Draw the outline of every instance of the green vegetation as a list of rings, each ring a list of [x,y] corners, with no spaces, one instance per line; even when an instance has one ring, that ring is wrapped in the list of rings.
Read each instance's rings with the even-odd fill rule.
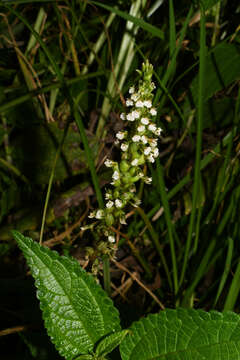
[[[0,2],[0,253],[1,259],[0,302],[2,357],[32,359],[59,359],[58,355],[52,347],[42,324],[31,280],[11,231],[15,229],[46,247],[53,248],[70,259],[69,255],[77,259],[81,266],[103,285],[121,316],[121,326],[100,332],[92,342],[92,348],[76,353],[87,354],[98,349],[97,357],[120,358],[118,352],[106,356],[105,347],[113,350],[111,343],[118,345],[123,340],[120,350],[123,359],[134,358],[143,351],[139,348],[134,356],[128,341],[130,335],[121,331],[140,318],[167,308],[153,319],[157,323],[169,317],[177,322],[188,317],[208,319],[206,334],[212,327],[211,321],[238,323],[240,282],[239,247],[240,224],[239,220],[240,176],[239,153],[240,73],[239,1],[198,0],[189,2],[136,0],[129,2],[120,1],[50,0],[13,0]],[[104,230],[95,211],[105,211],[105,194],[112,180],[112,170],[104,165],[107,159],[121,165],[122,173],[126,172],[119,145],[115,144],[116,135],[128,131],[121,115],[129,111],[125,101],[130,97],[128,88],[137,87],[142,74],[135,71],[148,61],[153,65],[152,79],[156,86],[150,101],[157,113],[153,122],[163,131],[158,139],[155,162],[140,160],[142,174],[137,176],[135,197],[124,203],[125,214],[108,212],[107,231],[103,237],[100,230]],[[210,350],[206,347],[199,358],[217,359],[218,350],[211,350],[213,355],[206,357]],[[115,336],[98,347],[94,344],[113,331]],[[115,201],[120,206],[119,197],[117,193],[107,202]],[[221,312],[199,312],[191,309],[216,310]],[[119,193],[124,194],[126,189],[117,184]],[[137,207],[133,206],[137,198],[142,202]],[[226,345],[219,345],[219,355]],[[232,353],[232,359],[238,359],[239,355]],[[97,218],[89,219],[91,212]],[[67,353],[59,352],[68,359]]]

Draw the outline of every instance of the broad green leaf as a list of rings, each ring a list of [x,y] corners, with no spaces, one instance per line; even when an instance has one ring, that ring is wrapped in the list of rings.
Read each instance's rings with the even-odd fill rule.
[[[25,237],[18,232],[14,231],[13,234],[26,259],[35,280],[35,284],[38,289],[37,294],[48,334],[55,345],[60,354],[69,360],[82,354],[88,354],[93,351],[95,343],[108,334],[121,329],[119,323],[119,315],[111,300],[93,278],[82,269],[75,259],[72,258],[62,257],[56,252],[41,246],[29,238]]]
[[[184,309],[180,308],[176,310],[165,310],[155,315],[150,315],[146,318],[134,323],[130,328],[130,335],[125,338],[120,346],[121,355],[123,360],[161,360],[240,360],[240,318],[237,314],[230,312],[221,313],[214,311],[208,313],[202,310]]]
[[[240,69],[239,65],[240,59],[240,54],[239,47],[233,44],[222,43],[218,46],[210,53],[207,55],[206,62],[206,72],[204,80],[205,85],[204,94],[204,101],[208,100],[211,97],[218,91],[226,87],[236,80],[240,79]],[[193,98],[195,104],[197,104],[198,92],[198,84],[199,80],[197,75],[194,79],[191,86],[191,90]]]
[[[109,6],[101,3],[97,1],[92,1],[92,3],[105,9],[113,13],[115,13],[126,20],[131,22],[140,27],[144,30],[148,32],[153,36],[157,37],[161,39],[164,39],[164,35],[163,31],[158,28],[157,27],[150,24],[139,18],[133,16],[114,7]]]
[[[122,342],[125,337],[129,332],[129,330],[121,330],[123,331],[116,332],[112,334],[108,335],[101,340],[98,344],[96,348],[95,354],[100,357],[106,356],[106,355],[110,353]]]
[[[76,360],[94,360],[94,359],[93,355],[92,355],[86,354],[88,355],[81,355],[78,357],[73,359]]]

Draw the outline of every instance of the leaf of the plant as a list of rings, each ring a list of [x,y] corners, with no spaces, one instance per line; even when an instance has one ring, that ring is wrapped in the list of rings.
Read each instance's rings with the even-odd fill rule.
[[[184,309],[180,308],[176,310],[166,310],[154,315],[150,315],[146,318],[134,323],[130,328],[130,335],[125,338],[120,346],[121,355],[123,360],[158,360],[231,360],[240,360],[240,317],[236,314],[232,312],[221,313],[214,311],[208,313],[202,310]]]
[[[240,78],[240,68],[238,65],[240,61],[240,48],[233,44],[222,43],[218,46],[210,53],[208,55],[206,59],[206,75],[204,81],[205,84],[204,99],[206,101],[218,91],[225,88],[229,85],[234,81]],[[197,104],[198,90],[199,76],[197,75],[194,79],[191,86],[191,90],[193,98],[194,103]]]
[[[116,332],[112,334],[108,335],[101,340],[100,341],[97,346],[96,349],[95,354],[100,357],[106,356],[106,355],[110,353],[122,342],[125,337],[129,332],[129,330],[121,330],[123,331]]]
[[[25,237],[18,232],[14,231],[13,234],[26,259],[35,280],[35,284],[38,289],[37,295],[40,302],[40,306],[43,313],[43,317],[47,331],[60,354],[67,359],[72,359],[78,355],[84,354],[88,354],[93,351],[95,343],[99,341],[102,337],[108,334],[121,329],[119,323],[119,315],[111,300],[93,278],[82,269],[75,259],[72,258],[62,257],[56,252],[41,246],[29,238]]]
[[[161,39],[164,39],[164,32],[155,26],[152,25],[139,18],[133,16],[118,9],[114,7],[109,6],[101,3],[97,1],[92,1],[92,3],[105,9],[111,11],[109,12],[115,13],[126,20],[132,22],[136,25],[140,27],[146,31],[152,34],[152,35]]]

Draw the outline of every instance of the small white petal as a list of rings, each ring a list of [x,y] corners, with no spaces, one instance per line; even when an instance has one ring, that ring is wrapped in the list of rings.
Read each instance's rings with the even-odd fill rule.
[[[123,206],[121,205],[123,205],[121,200],[117,199],[116,198],[115,203],[116,207],[119,208]]]
[[[138,159],[134,159],[133,161],[132,159],[131,165],[133,166],[137,166],[138,164]]]
[[[135,91],[134,87],[130,87],[129,90],[129,94],[133,94]]]
[[[144,103],[140,100],[138,100],[135,105],[137,108],[142,108],[144,105]]]
[[[148,140],[146,136],[144,134],[142,137],[141,135],[141,141],[144,143],[142,144],[147,144],[148,142]]]
[[[121,143],[121,147],[120,147],[122,151],[127,151],[128,147],[128,144],[123,143],[122,145]]]
[[[129,99],[126,101],[126,106],[129,107],[129,106],[133,106],[133,101]]]
[[[128,121],[134,121],[135,119],[132,114],[133,113],[129,113],[126,118],[127,118]]]
[[[139,96],[139,95],[135,93],[131,95],[131,99],[136,102],[138,100]]]
[[[108,201],[106,204],[107,209],[108,208],[112,208],[114,204],[113,201]]]
[[[112,178],[115,180],[118,180],[119,178],[119,172],[118,171],[114,171],[113,176],[112,174]]]
[[[152,182],[152,178],[150,177],[146,177],[144,180],[145,183],[147,184],[151,184]]]
[[[141,122],[143,125],[148,125],[149,123],[149,119],[147,118],[143,118],[142,117]]]
[[[140,113],[139,112],[135,110],[135,111],[132,112],[132,116],[134,119],[138,119],[140,117]]]
[[[160,136],[162,131],[162,130],[159,126],[159,129],[158,127],[154,133],[156,134],[154,135]]]
[[[104,214],[104,211],[102,210],[97,210],[96,215],[95,214],[96,219],[100,219],[103,218]]]
[[[111,160],[107,159],[106,160],[104,163],[106,167],[112,167],[114,164],[115,163]]]
[[[156,162],[155,161],[154,157],[151,155],[148,157],[148,161],[152,163]]]
[[[144,149],[144,155],[146,155],[146,156],[150,154],[152,150],[151,147],[148,147]]]
[[[141,138],[139,135],[134,135],[132,138],[133,142],[139,142]]]
[[[113,235],[109,235],[108,237],[108,241],[111,243],[115,243],[115,237]]]
[[[137,130],[139,132],[144,132],[145,131],[145,127],[146,126],[142,125],[138,127]]]
[[[125,135],[125,133],[121,131],[119,131],[116,135],[116,137],[120,140],[124,139]]]
[[[149,124],[148,129],[153,132],[155,132],[157,128],[155,125],[156,124]]]
[[[149,100],[145,100],[144,102],[144,106],[148,108],[151,108],[152,106],[152,102]]]
[[[151,108],[150,110],[150,114],[153,116],[156,116],[157,114],[157,112],[155,108]]]
[[[159,155],[159,151],[158,148],[155,148],[153,152],[153,156],[156,157]]]
[[[126,120],[126,114],[125,113],[121,113],[120,116],[120,117],[122,120]]]
[[[91,212],[88,217],[89,218],[95,218],[95,212]]]

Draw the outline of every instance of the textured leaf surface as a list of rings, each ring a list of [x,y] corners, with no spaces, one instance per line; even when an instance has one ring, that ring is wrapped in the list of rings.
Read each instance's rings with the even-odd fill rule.
[[[121,330],[123,331],[116,332],[107,336],[102,340],[100,342],[97,346],[95,352],[97,356],[101,357],[105,356],[113,351],[116,347],[120,345],[120,344],[128,333],[129,333],[129,330]]]
[[[86,273],[73,258],[62,257],[56,252],[40,246],[39,244],[15,231],[14,230],[13,234],[26,259],[35,280],[35,284],[38,289],[37,294],[45,323],[48,333],[60,354],[67,359],[71,359],[81,354],[86,354],[92,351],[96,342],[102,337],[114,331],[120,330],[119,319],[119,315],[111,300],[102,289],[94,280],[93,277]]]
[[[208,313],[200,310],[184,309],[180,309],[174,310],[166,310],[155,315],[151,315],[133,324],[130,329],[130,335],[125,338],[120,346],[121,355],[123,360],[151,360],[155,359],[168,360],[240,360],[240,317],[236,314],[229,312],[221,313],[214,311]]]

